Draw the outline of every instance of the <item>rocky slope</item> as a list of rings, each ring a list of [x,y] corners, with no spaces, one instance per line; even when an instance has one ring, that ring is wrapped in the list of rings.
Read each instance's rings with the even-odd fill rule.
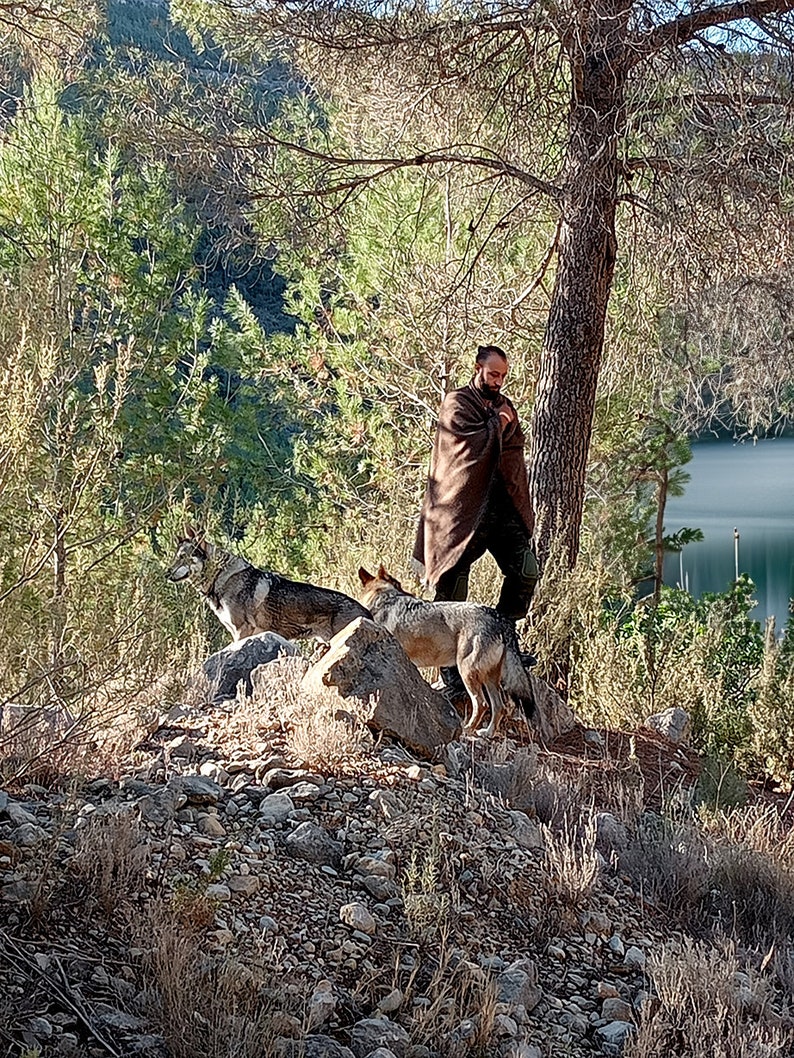
[[[468,740],[451,744],[441,765],[420,763],[395,743],[371,744],[361,732],[351,741],[348,718],[314,728],[301,742],[282,718],[250,701],[172,711],[112,775],[94,775],[79,783],[16,787],[0,793],[0,970],[7,985],[0,1006],[0,1039],[12,1055],[289,1055],[417,1058],[477,1054],[521,1058],[615,1054],[633,1045],[637,1024],[660,1009],[649,964],[688,942],[680,927],[643,895],[622,861],[638,819],[668,791],[686,789],[697,773],[697,758],[649,732],[626,737],[576,729],[559,744],[540,749],[519,726],[499,741]],[[733,985],[739,1014],[759,1003],[751,977],[737,973]],[[764,999],[780,1033],[787,1032],[786,996],[767,990]]]

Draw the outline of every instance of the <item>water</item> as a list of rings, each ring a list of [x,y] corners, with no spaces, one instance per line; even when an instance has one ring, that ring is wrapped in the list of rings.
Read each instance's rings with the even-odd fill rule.
[[[735,576],[734,527],[739,530],[739,571],[749,574],[756,585],[757,606],[751,614],[761,621],[774,614],[781,629],[788,618],[789,601],[794,595],[794,438],[781,438],[736,445],[729,442],[700,443],[693,446],[693,458],[686,468],[691,477],[684,496],[668,501],[664,530],[669,534],[685,526],[702,529],[705,541],[686,545],[682,554],[684,585],[694,594],[725,591]],[[665,582],[675,585],[680,581],[679,555],[668,555],[665,564]]]

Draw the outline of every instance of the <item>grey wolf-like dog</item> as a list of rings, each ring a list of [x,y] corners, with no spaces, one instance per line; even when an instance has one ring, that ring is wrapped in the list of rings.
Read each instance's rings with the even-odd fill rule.
[[[506,707],[505,694],[519,703],[528,717],[535,711],[531,682],[522,664],[514,627],[493,608],[471,602],[426,602],[407,592],[381,565],[376,576],[361,568],[358,573],[364,589],[360,597],[372,614],[372,618],[395,636],[412,662],[421,668],[457,666],[473,707],[464,727],[471,732],[479,729],[487,712],[491,717],[483,733],[490,736],[496,731]]]
[[[165,575],[172,582],[188,581],[195,587],[224,626],[236,641],[261,632],[272,631],[288,639],[315,638],[325,642],[358,617],[371,617],[363,605],[342,592],[288,579],[277,573],[259,569],[241,557],[233,555],[208,542],[195,530],[189,527],[178,543],[175,556]]]

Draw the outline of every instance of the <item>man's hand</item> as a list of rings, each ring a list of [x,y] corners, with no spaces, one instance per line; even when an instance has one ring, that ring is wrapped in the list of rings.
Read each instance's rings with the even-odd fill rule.
[[[500,425],[503,431],[509,424],[517,421],[517,415],[515,410],[512,406],[505,404],[499,409],[498,413],[500,421]]]

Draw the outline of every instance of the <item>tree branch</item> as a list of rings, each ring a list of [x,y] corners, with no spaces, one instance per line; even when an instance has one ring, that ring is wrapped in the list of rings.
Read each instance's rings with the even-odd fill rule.
[[[470,145],[424,152],[411,157],[348,157],[330,154],[266,133],[265,138],[266,142],[327,165],[335,170],[357,169],[368,170],[365,174],[354,176],[319,190],[312,190],[312,196],[326,195],[350,189],[390,172],[405,168],[430,166],[440,164],[458,164],[488,169],[496,174],[510,177],[557,202],[561,202],[563,193],[560,187],[537,177],[497,156],[489,157],[483,154],[471,155],[457,152]],[[268,197],[265,193],[253,193],[252,199]]]
[[[741,20],[759,21],[766,17],[786,14],[794,10],[794,0],[736,0],[736,2],[721,4],[684,15],[656,27],[647,33],[638,35],[635,40],[633,65],[655,52],[668,47],[677,47],[690,41],[706,30]]]

